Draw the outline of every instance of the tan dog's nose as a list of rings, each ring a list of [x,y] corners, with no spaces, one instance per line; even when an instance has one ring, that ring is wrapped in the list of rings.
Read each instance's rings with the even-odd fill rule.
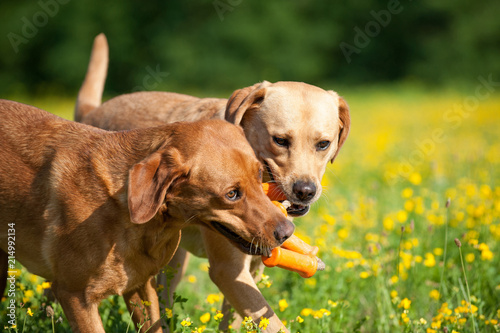
[[[274,232],[274,236],[277,241],[281,244],[287,240],[288,238],[292,236],[295,227],[293,223],[286,219],[283,222],[279,223]]]
[[[316,194],[316,186],[313,182],[307,181],[298,181],[294,183],[293,188],[293,192],[299,200],[306,202],[312,200],[313,198]]]

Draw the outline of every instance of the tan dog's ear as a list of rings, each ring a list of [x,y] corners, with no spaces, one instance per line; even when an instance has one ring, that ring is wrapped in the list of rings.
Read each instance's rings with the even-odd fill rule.
[[[271,85],[271,83],[267,81],[263,81],[262,83],[258,83],[252,86],[244,88],[237,90],[232,94],[227,103],[226,108],[225,115],[225,119],[233,124],[240,125],[240,124],[245,113],[251,107],[259,105],[263,100],[265,96],[265,88]]]
[[[339,121],[340,125],[339,138],[337,149],[334,155],[331,160],[331,163],[333,163],[340,149],[344,143],[348,135],[350,128],[351,123],[348,104],[346,102],[343,98],[339,96],[335,93],[337,95],[339,103]]]
[[[160,152],[156,152],[133,166],[129,172],[128,193],[128,203],[131,220],[133,223],[140,224],[146,223],[153,218],[164,201],[168,190],[172,185],[182,174],[178,167],[166,165]]]

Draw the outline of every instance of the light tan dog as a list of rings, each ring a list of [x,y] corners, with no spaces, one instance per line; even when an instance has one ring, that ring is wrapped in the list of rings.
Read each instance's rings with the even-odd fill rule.
[[[290,202],[288,213],[292,216],[301,216],[307,213],[311,204],[318,199],[321,193],[321,180],[328,162],[333,162],[346,139],[350,128],[350,118],[347,103],[333,91],[328,91],[303,83],[293,82],[261,83],[235,91],[229,99],[207,98],[202,99],[181,94],[161,92],[141,92],[118,96],[101,105],[108,60],[108,48],[106,38],[101,34],[95,40],[87,74],[79,94],[75,111],[75,120],[102,128],[115,130],[147,127],[180,120],[187,121],[211,118],[225,119],[242,127],[247,138],[266,171],[264,181],[276,181]],[[262,316],[270,319],[269,332],[275,332],[283,325],[259,291],[254,280],[257,271],[263,268],[259,258],[248,256],[233,250],[233,246],[212,231],[190,228],[184,235],[180,246],[171,264],[175,268],[179,263],[184,269],[188,257],[187,250],[198,256],[207,256],[210,263],[210,276],[225,296],[224,310],[230,309],[227,300],[241,316],[249,316],[258,321]],[[237,317],[234,327],[238,327],[242,317]],[[180,273],[172,283],[175,288]],[[222,328],[227,327],[227,322],[223,322]]]
[[[262,168],[240,128],[221,120],[208,120],[190,123],[178,123],[152,128],[120,132],[110,132],[62,119],[42,110],[16,102],[0,100],[0,245],[1,281],[5,289],[8,255],[12,255],[33,273],[53,281],[53,292],[61,304],[74,332],[104,332],[97,307],[103,298],[113,294],[123,295],[136,323],[146,324],[141,331],[161,332],[159,306],[153,277],[168,263],[177,248],[183,227],[195,224],[220,236],[247,254],[266,254],[293,234],[294,227],[268,199],[261,186]],[[150,320],[144,318],[141,300],[152,303],[145,310]],[[135,309],[131,301],[141,307]]]

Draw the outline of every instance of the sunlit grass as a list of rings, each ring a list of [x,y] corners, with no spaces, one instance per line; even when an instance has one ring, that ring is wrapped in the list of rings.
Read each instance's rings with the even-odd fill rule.
[[[334,165],[329,165],[323,182],[324,194],[307,216],[296,220],[297,234],[321,249],[319,255],[328,268],[309,279],[275,268],[265,270],[264,282],[260,284],[262,292],[287,327],[294,332],[444,332],[473,332],[472,322],[477,325],[476,332],[498,332],[500,312],[500,112],[500,95],[481,99],[476,107],[467,106],[464,102],[467,96],[453,93],[422,93],[417,90],[371,90],[367,92],[343,93],[351,106],[352,127],[350,136]],[[177,327],[178,331],[214,331],[218,324],[216,318],[221,302],[219,293],[208,277],[206,260],[194,259],[178,292],[188,300],[182,308],[176,305],[173,312],[178,316]],[[18,280],[18,298],[24,305],[18,312],[18,325],[42,322],[51,331],[51,321],[46,315],[42,301],[43,281],[23,271]],[[127,310],[120,298],[114,297],[104,302],[100,309],[106,324],[119,330],[128,324]],[[23,101],[72,119],[73,100],[52,98]],[[454,243],[455,238],[459,239],[470,295],[468,295],[458,247]],[[68,326],[64,320],[55,324],[58,332]],[[54,305],[56,321],[62,313],[59,306]],[[29,306],[34,316],[26,313]]]

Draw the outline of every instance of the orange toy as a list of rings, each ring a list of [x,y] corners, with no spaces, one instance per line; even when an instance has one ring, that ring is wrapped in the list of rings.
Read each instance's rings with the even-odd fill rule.
[[[265,193],[269,198],[270,200],[275,201],[280,201],[285,200],[287,199],[285,195],[276,183],[263,183],[262,185]]]
[[[301,277],[308,278],[315,274],[317,270],[324,270],[325,266],[323,262],[315,256],[318,252],[319,248],[315,246],[311,246],[293,234],[289,239],[284,242],[281,247],[274,248],[271,253],[271,257],[262,256],[263,263],[268,267],[272,267],[277,266],[288,270],[297,272]],[[264,183],[263,186],[265,193],[269,196],[271,200],[283,200],[287,199],[275,183]],[[277,201],[272,202],[281,209],[285,216],[287,215],[286,210],[282,204]]]

